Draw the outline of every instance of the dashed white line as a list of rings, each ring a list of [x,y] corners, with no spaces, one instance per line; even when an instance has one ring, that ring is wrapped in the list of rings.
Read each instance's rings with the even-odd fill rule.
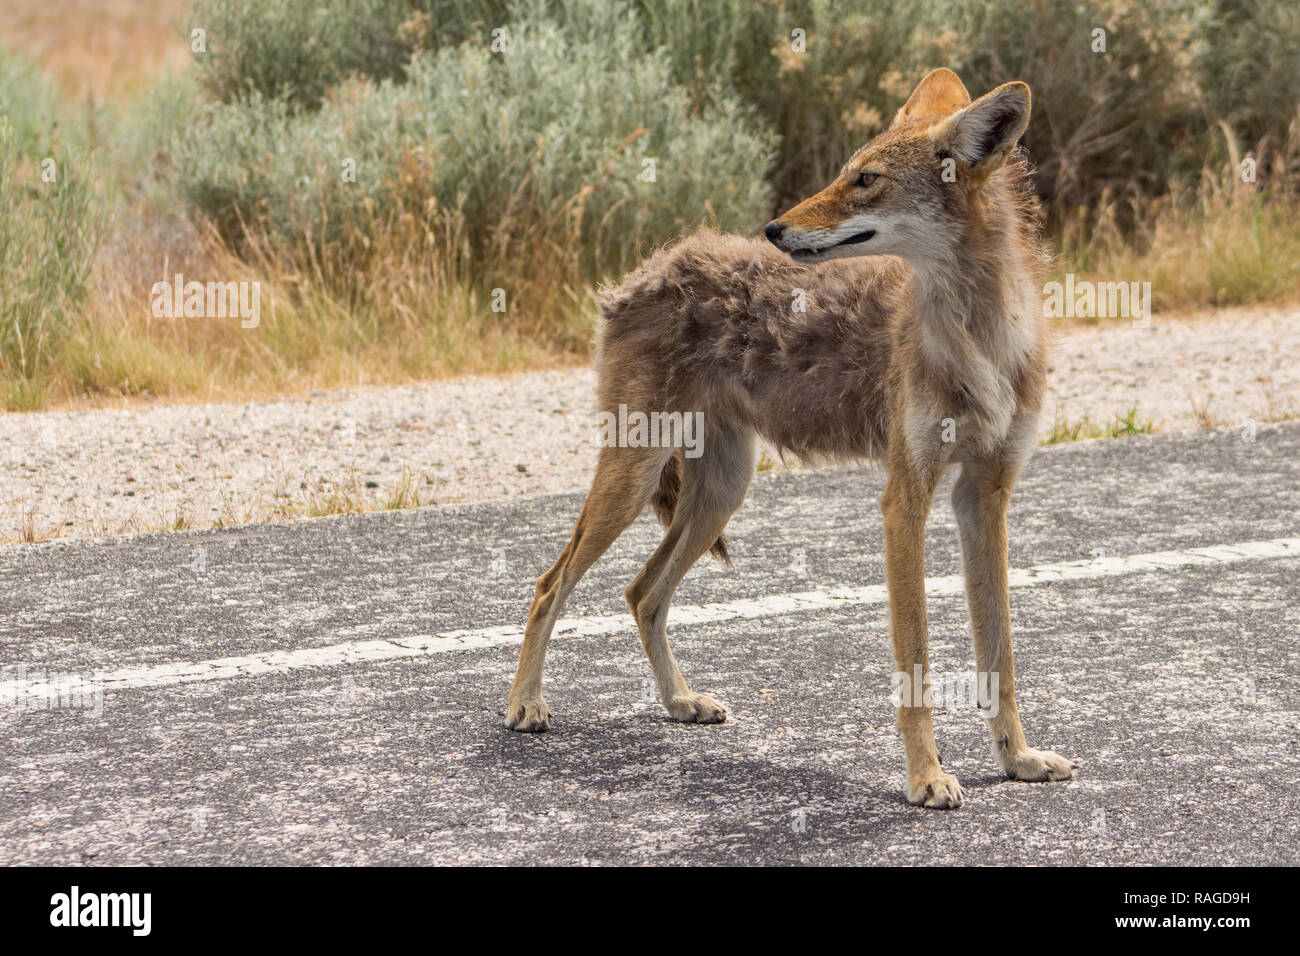
[[[336,666],[433,655],[453,651],[496,647],[521,642],[524,630],[519,624],[447,631],[429,636],[343,642],[326,646],[187,662],[122,668],[95,674],[93,680],[101,690],[146,688],[287,672],[302,668]],[[1228,565],[1252,560],[1300,557],[1300,538],[1277,539],[1049,564],[1011,569],[1009,579],[1012,588],[1033,587],[1063,582],[1123,576],[1201,565]],[[853,588],[825,589],[698,605],[673,606],[670,619],[675,626],[709,624],[741,619],[756,619],[806,612],[880,605],[888,600],[887,590],[882,584]],[[556,637],[613,635],[633,628],[631,617],[627,613],[560,620],[554,632]],[[18,703],[29,697],[44,701],[59,691],[46,680],[0,681],[0,706]],[[926,589],[930,597],[960,596],[964,591],[961,575],[927,578]]]

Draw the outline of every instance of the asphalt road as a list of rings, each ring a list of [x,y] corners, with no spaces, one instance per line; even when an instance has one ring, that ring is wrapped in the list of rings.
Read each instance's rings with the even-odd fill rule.
[[[1074,757],[1082,768],[1069,784],[1006,782],[990,759],[983,724],[971,710],[935,713],[940,752],[967,792],[958,812],[921,811],[904,803],[902,751],[893,728],[879,507],[880,473],[869,467],[761,474],[732,527],[734,570],[705,560],[683,582],[669,626],[676,654],[693,686],[728,703],[731,716],[723,726],[675,725],[658,704],[620,593],[659,538],[647,514],[582,582],[565,615],[584,623],[553,640],[546,679],[554,729],[538,737],[507,732],[501,721],[533,579],[561,549],[581,502],[581,494],[234,529],[0,548],[0,704],[0,863],[189,864],[559,863],[1192,864],[1300,863],[1300,551],[1280,539],[1300,539],[1300,422],[1262,428],[1247,442],[1239,431],[1108,440],[1038,450],[1018,488],[1011,515],[1012,567],[1027,570],[1013,594],[1020,704],[1030,743]],[[927,541],[934,670],[955,675],[973,667],[963,599],[941,585],[959,571],[956,530],[945,493],[940,494]],[[53,673],[67,692],[56,708],[44,696]]]

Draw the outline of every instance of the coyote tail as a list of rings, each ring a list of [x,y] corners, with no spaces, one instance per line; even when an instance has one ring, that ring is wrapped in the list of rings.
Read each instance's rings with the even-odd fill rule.
[[[661,524],[667,528],[672,523],[681,489],[682,473],[682,461],[680,455],[673,455],[661,471],[659,484],[651,499],[651,505]],[[725,535],[720,535],[710,548],[710,553],[726,565],[731,565],[728,547],[728,540]]]

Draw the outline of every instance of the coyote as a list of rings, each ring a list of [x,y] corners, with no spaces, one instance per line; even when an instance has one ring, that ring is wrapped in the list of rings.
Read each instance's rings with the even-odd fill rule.
[[[1025,781],[1069,780],[1076,765],[1059,755],[1028,747],[1017,712],[1010,624],[1006,514],[1013,484],[1031,448],[1045,385],[1045,334],[1034,283],[1045,257],[1026,159],[1016,145],[1030,118],[1030,90],[1023,82],[1007,82],[973,102],[956,73],[941,68],[926,75],[886,130],[854,154],[833,183],[764,227],[769,243],[705,231],[657,253],[614,289],[601,290],[598,407],[704,413],[703,453],[693,458],[669,447],[603,447],[593,484],[570,540],[553,567],[538,579],[506,715],[508,728],[544,732],[551,719],[541,691],[544,651],[562,607],[578,580],[649,502],[668,531],[626,593],[665,708],[677,721],[724,722],[725,706],[688,686],[667,644],[666,621],[670,599],[687,570],[706,550],[727,561],[724,527],[746,493],[755,468],[756,435],[807,460],[875,457],[888,466],[882,506],[893,646],[898,672],[929,679],[922,535],[936,485],[948,463],[962,466],[953,490],[978,670],[997,679],[997,708],[989,723],[995,760],[1010,777]],[[899,706],[896,719],[907,757],[906,800],[932,808],[958,808],[964,796],[957,779],[940,768],[929,706]]]

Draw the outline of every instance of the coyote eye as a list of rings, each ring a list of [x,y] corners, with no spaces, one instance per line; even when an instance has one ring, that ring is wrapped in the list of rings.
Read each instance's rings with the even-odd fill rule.
[[[879,174],[867,172],[860,172],[858,178],[858,185],[863,188],[871,186],[879,177]]]

